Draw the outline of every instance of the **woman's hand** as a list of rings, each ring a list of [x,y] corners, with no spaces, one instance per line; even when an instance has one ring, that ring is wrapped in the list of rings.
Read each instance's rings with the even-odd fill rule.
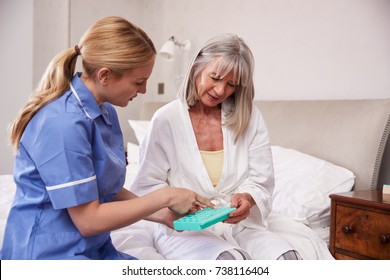
[[[235,207],[237,209],[231,213],[230,212],[229,218],[224,221],[225,223],[236,224],[245,219],[250,215],[250,210],[253,205],[255,205],[255,202],[250,194],[246,193],[237,193],[232,195],[231,202],[231,207]]]

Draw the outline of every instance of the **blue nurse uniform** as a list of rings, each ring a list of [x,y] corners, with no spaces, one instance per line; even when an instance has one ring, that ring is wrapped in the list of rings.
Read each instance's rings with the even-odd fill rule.
[[[41,108],[29,122],[22,136],[15,162],[14,177],[17,187],[13,204],[7,221],[1,255],[1,259],[133,259],[133,257],[117,251],[111,242],[110,231],[89,237],[83,237],[76,228],[67,212],[67,208],[83,204],[98,199],[101,203],[110,202],[124,184],[126,168],[123,138],[116,112],[111,104],[105,103],[99,106],[92,94],[81,80],[79,72],[72,80],[71,88],[59,98]]]

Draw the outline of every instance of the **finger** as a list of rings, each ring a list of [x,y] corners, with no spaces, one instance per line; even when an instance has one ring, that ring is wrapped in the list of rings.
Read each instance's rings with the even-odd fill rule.
[[[229,213],[229,217],[235,217],[241,215],[241,211],[240,211],[237,209],[233,211],[234,212]]]
[[[247,209],[245,209],[241,206],[240,205],[237,209],[236,207],[236,210],[230,213],[229,216],[230,217],[234,217],[239,216],[243,214],[244,214]]]
[[[167,208],[177,214],[182,215],[186,215],[184,214],[188,213],[188,208],[187,210],[179,209],[175,209],[171,207],[169,207]]]
[[[201,204],[214,209],[217,208],[216,205],[207,199],[199,195],[196,195],[196,202],[201,203]]]
[[[250,215],[250,209],[246,209],[244,210],[236,210],[230,213],[229,217],[233,218],[235,217],[239,218],[237,217],[244,217],[241,219],[244,219]]]
[[[231,217],[230,217],[223,222],[235,224],[240,222],[248,217],[250,213],[250,211],[247,212],[242,215]]]
[[[184,214],[180,214],[176,212],[171,209],[167,208],[169,209],[169,214],[172,220],[175,220],[180,218],[184,216]]]
[[[242,203],[240,203],[235,211],[231,213],[232,215],[230,216],[235,216],[244,214],[248,211],[250,211],[251,207],[251,206],[249,202],[245,200],[243,200]]]
[[[198,202],[195,202],[192,208],[196,208],[198,210],[204,209],[206,206]]]
[[[231,198],[231,207],[236,208],[238,207],[238,197],[237,195],[233,195]]]
[[[240,222],[241,220],[242,219],[234,218],[229,218],[225,220],[224,219],[223,223],[236,224]]]
[[[200,204],[198,205],[193,205],[188,212],[188,214],[197,212],[198,211],[204,208],[204,206],[203,208]]]

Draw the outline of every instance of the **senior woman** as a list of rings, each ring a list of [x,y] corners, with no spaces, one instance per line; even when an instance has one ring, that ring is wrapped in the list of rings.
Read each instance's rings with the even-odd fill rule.
[[[140,167],[131,190],[140,195],[145,194],[157,189],[173,187],[190,189],[211,200],[218,205],[236,207],[227,220],[202,231],[191,231],[177,232],[163,225],[157,225],[152,235],[158,251],[169,259],[300,259],[299,255],[289,243],[267,230],[267,220],[271,207],[271,196],[274,185],[273,163],[269,138],[265,122],[259,110],[253,105],[254,93],[253,79],[254,63],[253,55],[245,42],[234,34],[224,34],[215,37],[208,41],[193,58],[179,93],[178,98],[158,110],[153,117],[146,136],[141,146]]]

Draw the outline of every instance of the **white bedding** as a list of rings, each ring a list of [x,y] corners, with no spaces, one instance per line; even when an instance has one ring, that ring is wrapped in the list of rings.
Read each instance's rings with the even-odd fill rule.
[[[272,148],[275,171],[275,187],[273,197],[273,210],[269,219],[269,229],[284,238],[292,244],[301,255],[303,259],[311,260],[318,259],[333,259],[328,249],[330,217],[330,203],[329,194],[350,191],[353,187],[355,176],[351,171],[326,161],[294,150],[273,146]],[[164,257],[155,250],[152,237],[154,229],[153,223],[142,221],[123,229],[112,232],[112,238],[118,249],[142,259],[163,259]],[[126,185],[130,184],[136,172],[138,157],[138,144],[128,143],[127,148],[129,161]],[[137,137],[139,144],[143,139],[143,134],[148,123],[147,121],[129,121]]]
[[[268,221],[270,230],[286,239],[300,254],[304,260],[331,260],[333,258],[328,249],[328,245],[317,232],[305,225],[296,221],[289,217],[278,214],[271,214]],[[165,259],[154,247],[152,235],[155,230],[155,225],[151,222],[145,221],[141,221],[132,225],[112,232],[111,236],[114,244],[119,250],[144,260],[161,260]]]
[[[271,231],[283,237],[292,244],[301,255],[303,259],[333,259],[328,249],[330,214],[330,203],[329,194],[351,190],[354,182],[354,175],[350,171],[320,159],[290,149],[274,146],[272,147],[275,172],[275,187],[273,199],[273,210],[269,219],[269,227]],[[115,245],[119,250],[132,255],[140,259],[165,259],[162,255],[158,253],[153,244],[152,234],[155,229],[155,223],[145,221],[141,221],[127,227],[112,232],[111,236]],[[0,240],[2,244],[5,223],[15,191],[15,186],[12,175],[0,175],[0,190],[2,194],[0,198]],[[138,145],[128,143],[128,157],[127,176],[125,186],[129,186],[136,172],[138,155]]]

